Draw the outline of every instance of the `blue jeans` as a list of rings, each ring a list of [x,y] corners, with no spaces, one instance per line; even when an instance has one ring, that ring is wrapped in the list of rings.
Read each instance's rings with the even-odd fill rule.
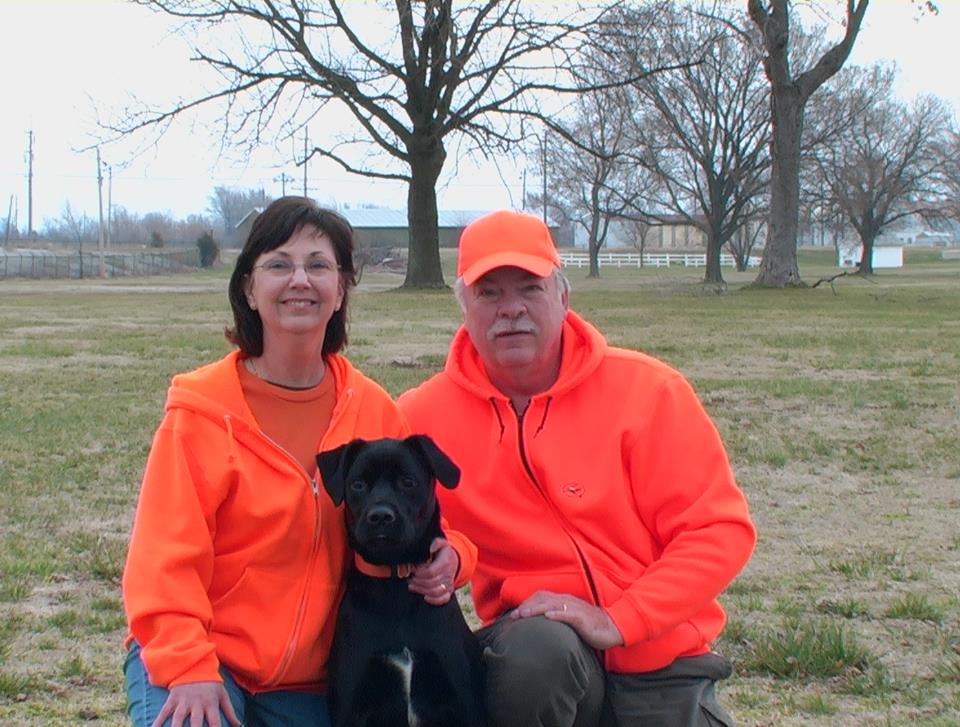
[[[220,671],[224,685],[236,714],[245,727],[330,727],[326,696],[319,694],[279,690],[252,694],[241,688],[226,669],[221,667]],[[168,696],[167,689],[155,686],[149,682],[145,667],[140,656],[140,646],[132,641],[124,665],[128,710],[133,727],[150,727],[158,715]],[[222,727],[230,727],[222,711],[220,716]],[[182,727],[172,724],[169,718],[162,727]]]

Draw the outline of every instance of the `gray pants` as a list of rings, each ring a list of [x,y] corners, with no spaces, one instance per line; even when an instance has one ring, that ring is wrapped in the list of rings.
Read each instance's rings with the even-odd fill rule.
[[[569,626],[540,617],[515,620],[503,618],[478,632],[483,647],[486,672],[486,702],[494,727],[733,727],[733,719],[717,704],[714,683],[731,675],[731,666],[725,658],[715,653],[679,659],[669,666],[655,672],[628,674],[605,673],[595,651],[585,644]]]

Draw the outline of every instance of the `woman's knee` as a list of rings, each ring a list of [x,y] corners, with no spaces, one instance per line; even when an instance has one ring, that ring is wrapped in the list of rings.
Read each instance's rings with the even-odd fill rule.
[[[167,690],[151,684],[145,667],[141,659],[139,645],[134,641],[130,646],[123,665],[127,698],[127,710],[133,727],[151,727],[167,698],[168,694]]]

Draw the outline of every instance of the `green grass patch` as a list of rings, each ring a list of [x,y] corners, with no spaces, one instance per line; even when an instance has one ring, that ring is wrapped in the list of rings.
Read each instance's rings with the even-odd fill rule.
[[[927,594],[910,592],[903,595],[888,606],[884,613],[887,618],[898,619],[907,619],[929,621],[939,624],[945,620],[947,614],[946,609],[943,605],[933,602]]]
[[[794,619],[785,622],[781,628],[767,630],[760,635],[748,664],[751,670],[791,679],[835,677],[853,669],[861,670],[866,667],[869,657],[868,651],[859,642],[856,636],[844,622]]]

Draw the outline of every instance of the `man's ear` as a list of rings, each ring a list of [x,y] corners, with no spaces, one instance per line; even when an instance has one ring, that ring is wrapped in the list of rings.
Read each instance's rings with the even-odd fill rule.
[[[411,435],[404,442],[420,453],[427,463],[432,474],[445,488],[452,489],[458,485],[460,477],[460,470],[457,466],[435,443],[428,435]]]
[[[366,444],[365,440],[357,438],[334,449],[319,453],[316,457],[318,468],[325,488],[334,504],[338,506],[343,502],[345,494],[346,476],[360,449]]]

